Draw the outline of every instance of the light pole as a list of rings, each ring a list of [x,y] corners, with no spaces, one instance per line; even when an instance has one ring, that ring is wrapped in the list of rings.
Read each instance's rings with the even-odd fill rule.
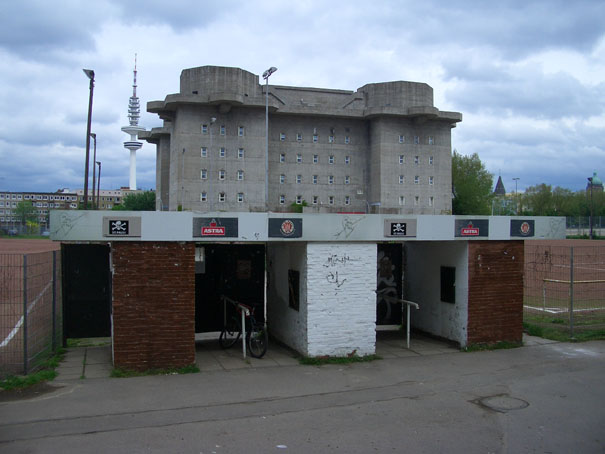
[[[517,215],[519,215],[519,206],[518,199],[517,186],[518,180],[521,178],[517,177],[512,178],[515,182],[515,194],[516,210],[515,210]]]
[[[589,222],[590,226],[590,235],[589,237],[592,241],[593,237],[593,177],[588,177],[587,180],[589,181],[590,189],[590,218]]]
[[[96,173],[96,167],[94,163],[96,163],[96,133],[92,133],[90,134],[93,139],[93,172],[92,193],[92,201],[93,209],[95,209],[95,189],[96,181],[95,177]],[[98,205],[96,208],[98,209]]]
[[[96,205],[98,210],[99,205],[100,195],[100,190],[101,170],[101,162],[97,161],[95,161],[99,168],[98,168],[97,195],[97,200]]]
[[[266,120],[265,137],[266,141],[265,158],[265,209],[268,213],[269,210],[268,199],[269,186],[268,184],[269,176],[269,148],[268,125],[268,97],[269,91],[268,82],[269,78],[273,73],[277,71],[277,67],[271,67],[265,71],[262,76],[266,82]]]
[[[85,172],[84,185],[84,209],[87,209],[88,197],[88,185],[89,163],[90,146],[91,126],[92,106],[93,100],[94,82],[95,74],[93,70],[87,69],[83,69],[83,71],[90,81],[89,86],[89,97],[88,116],[87,123],[86,146]]]

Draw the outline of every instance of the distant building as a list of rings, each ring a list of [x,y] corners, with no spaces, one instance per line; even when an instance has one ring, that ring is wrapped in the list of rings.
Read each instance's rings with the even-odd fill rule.
[[[64,210],[77,209],[78,203],[78,198],[77,194],[66,189],[62,189],[55,192],[0,192],[0,224],[4,228],[18,224],[22,221],[16,214],[17,205],[21,202],[31,201],[36,211],[38,223],[44,228],[48,228],[48,221],[50,209],[59,209]]]
[[[99,199],[99,204],[98,209],[105,210],[111,210],[113,207],[122,203],[123,198],[130,194],[144,192],[141,190],[132,190],[127,187],[121,187],[120,189],[110,190],[100,190]],[[77,193],[79,202],[83,204],[83,189],[79,189],[75,191]],[[89,203],[92,203],[92,197],[89,193]],[[95,207],[97,202],[97,196],[95,193]]]
[[[597,172],[595,171],[592,176],[589,180],[587,184],[586,191],[588,192],[592,190],[594,192],[603,192],[604,188],[602,180],[597,176]]]
[[[164,122],[163,127],[140,133],[139,138],[157,145],[156,183],[157,208],[163,210],[226,211],[291,211],[291,205],[306,205],[304,212],[374,212],[400,214],[451,214],[451,129],[463,119],[461,113],[439,111],[433,104],[433,90],[428,84],[402,81],[367,84],[355,91],[269,85],[268,165],[266,164],[265,107],[267,86],[259,83],[259,76],[238,68],[205,66],[181,71],[180,92],[147,104],[148,112],[156,113]]]

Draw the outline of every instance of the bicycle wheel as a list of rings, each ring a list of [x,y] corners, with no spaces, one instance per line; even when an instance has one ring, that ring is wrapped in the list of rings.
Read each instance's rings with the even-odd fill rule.
[[[227,322],[227,326],[224,327],[220,334],[219,338],[219,342],[220,346],[224,349],[229,348],[235,344],[241,335],[241,328],[239,324],[235,319],[232,319]]]
[[[265,327],[259,326],[254,326],[247,334],[247,341],[248,349],[251,355],[256,358],[261,358],[266,353],[268,344],[268,333]]]

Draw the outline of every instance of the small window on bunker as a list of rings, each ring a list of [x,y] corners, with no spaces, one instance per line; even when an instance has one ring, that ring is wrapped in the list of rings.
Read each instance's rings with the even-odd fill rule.
[[[295,310],[299,311],[299,290],[300,272],[296,270],[288,270],[289,306]]]
[[[451,267],[441,266],[441,293],[440,298],[443,302],[455,304],[455,267]]]

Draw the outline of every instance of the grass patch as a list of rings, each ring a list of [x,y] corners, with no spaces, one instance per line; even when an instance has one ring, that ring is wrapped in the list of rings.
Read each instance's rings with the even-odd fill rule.
[[[192,364],[181,368],[171,368],[153,369],[149,369],[142,371],[138,371],[126,369],[118,368],[114,368],[111,373],[110,376],[114,378],[125,378],[145,376],[158,375],[168,375],[185,374],[196,373],[201,372],[199,368],[196,364]]]
[[[553,321],[550,325],[546,325],[527,322],[523,323],[524,331],[529,335],[557,341],[564,342],[582,342],[592,340],[605,340],[605,329],[575,329],[573,339],[570,335],[569,328],[568,326],[563,326]]]
[[[40,364],[40,369],[36,372],[23,376],[10,376],[0,381],[0,388],[6,390],[10,390],[26,388],[42,382],[53,380],[57,375],[55,369],[63,358],[66,350],[59,348],[56,353]]]
[[[486,343],[481,343],[469,345],[461,349],[464,352],[489,351],[493,350],[508,349],[517,348],[523,346],[522,342],[515,342],[502,341],[490,344]]]
[[[89,347],[96,347],[103,346],[111,344],[111,337],[101,337],[99,338],[68,338],[66,342],[68,348]]]
[[[364,362],[368,362],[382,359],[379,355],[374,354],[363,356],[354,355],[343,357],[333,357],[329,356],[315,357],[303,357],[298,360],[301,365],[310,365],[319,366],[329,364],[346,364]]]

